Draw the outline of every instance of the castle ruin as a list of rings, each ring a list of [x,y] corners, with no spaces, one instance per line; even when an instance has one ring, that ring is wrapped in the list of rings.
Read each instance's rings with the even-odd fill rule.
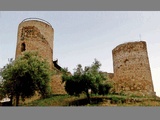
[[[113,63],[114,73],[105,73],[108,77],[110,81],[114,82],[114,87],[115,93],[122,93],[130,95],[149,96],[155,96],[154,88],[153,86],[151,73],[148,56],[146,42],[142,41],[137,41],[139,42],[130,42],[119,45],[112,50],[113,59]],[[16,58],[21,55],[24,51],[38,51],[39,55],[45,59],[47,60],[50,65],[51,69],[61,70],[60,69],[62,68],[58,65],[58,61],[53,61],[53,52],[54,30],[51,25],[51,24],[43,20],[39,19],[25,19],[19,24],[18,29],[18,33],[16,51]],[[53,75],[52,78],[51,84],[53,93],[58,94],[66,94],[64,87],[64,84],[62,84],[61,76],[62,74],[60,71],[59,74]]]
[[[44,59],[46,59],[49,64],[51,69],[55,69],[59,71],[60,67],[57,62],[53,61],[53,52],[54,30],[51,25],[50,23],[41,19],[34,18],[28,18],[24,20],[19,24],[18,29],[17,41],[16,52],[15,58],[16,58],[21,55],[25,51],[37,51],[40,56]],[[64,85],[62,84],[61,77],[61,73],[59,72],[60,73],[52,76],[51,85],[53,93],[58,94],[62,94],[66,93],[64,89]]]
[[[154,96],[155,94],[153,85],[152,80],[151,72],[149,62],[147,50],[147,45],[145,41],[139,41],[137,42],[130,42],[122,44],[119,45],[112,50],[113,62],[114,74],[114,78],[115,86],[114,84],[115,90],[115,92],[119,93],[123,92],[125,94],[143,96]]]

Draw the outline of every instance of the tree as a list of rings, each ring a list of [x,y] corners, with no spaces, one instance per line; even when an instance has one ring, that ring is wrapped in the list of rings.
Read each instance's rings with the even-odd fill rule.
[[[104,95],[109,93],[109,91],[112,87],[112,84],[106,83],[108,84],[99,84],[99,89],[98,93],[99,95],[103,95],[104,97]]]
[[[78,95],[82,93],[83,92],[85,92],[86,95],[88,100],[88,103],[90,103],[90,100],[89,89],[91,89],[93,93],[98,93],[100,83],[101,85],[104,79],[105,81],[105,78],[101,72],[99,70],[101,65],[100,62],[95,59],[95,60],[91,66],[86,66],[83,70],[82,65],[79,64],[75,70],[75,71],[73,75],[68,75],[65,71],[62,77],[63,82],[65,82],[65,88],[66,92],[70,95]]]
[[[51,76],[52,73],[50,69],[49,64],[38,55],[38,53],[34,52],[24,52],[23,55],[16,59],[16,60],[11,62],[5,66],[2,72],[2,76],[4,80],[2,84],[3,90],[4,93],[10,95],[12,101],[13,97],[17,98],[16,99],[16,106],[20,105],[19,104],[19,98],[21,97],[24,102],[25,98],[29,98],[33,96],[37,90],[41,97],[43,98],[48,97],[46,96],[50,94],[50,88],[49,83]]]

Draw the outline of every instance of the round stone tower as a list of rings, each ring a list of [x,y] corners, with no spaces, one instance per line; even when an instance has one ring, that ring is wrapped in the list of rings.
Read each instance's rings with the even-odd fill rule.
[[[119,45],[112,50],[113,60],[114,77],[115,85],[115,90],[117,93],[121,93],[121,92],[125,94],[143,96],[154,96],[155,94],[153,86],[151,73],[148,56],[147,50],[147,46],[145,41],[139,41],[137,42],[130,42]]]
[[[52,69],[53,67],[53,44],[54,34],[54,30],[51,25],[51,24],[44,20],[36,18],[27,18],[20,23],[18,27],[18,34],[16,50],[16,54],[15,58],[16,58],[21,55],[24,51],[38,51],[38,53],[40,56],[48,61]]]
[[[57,66],[60,68],[57,64],[57,62],[55,66],[53,63],[53,48],[54,34],[54,30],[51,25],[51,24],[44,20],[37,18],[28,18],[24,20],[19,24],[18,29],[17,41],[16,52],[15,58],[23,54],[24,51],[37,51],[40,56],[48,61],[50,65],[51,69],[57,70]],[[52,92],[55,94],[66,94],[64,87],[64,84],[62,84],[61,73],[62,75],[61,71],[60,73],[52,76],[50,85],[51,83]]]

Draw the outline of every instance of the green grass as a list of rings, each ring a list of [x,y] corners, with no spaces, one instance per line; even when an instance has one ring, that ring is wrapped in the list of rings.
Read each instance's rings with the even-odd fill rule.
[[[23,105],[26,106],[63,106],[65,103],[62,101],[70,96],[66,95],[62,95],[54,96],[54,95],[50,97],[49,98],[43,99],[34,100],[34,101],[27,104],[27,103]]]
[[[153,98],[152,99],[148,98],[148,99],[143,97],[131,96],[133,97],[121,95],[104,95],[106,96],[98,95],[91,95],[91,104],[89,104],[87,103],[87,99],[85,95],[83,94],[79,96],[81,97],[70,96],[68,95],[53,95],[48,98],[44,99],[41,99],[35,100],[31,102],[24,104],[20,105],[23,106],[160,106],[160,98],[157,99]],[[127,101],[131,99],[131,102],[127,102]],[[132,99],[135,100],[137,101],[132,101]]]
[[[22,106],[69,106],[70,104],[71,103],[79,99],[81,99],[85,97],[82,95],[79,97],[67,95],[53,95],[48,98],[35,100],[29,103],[22,104]]]

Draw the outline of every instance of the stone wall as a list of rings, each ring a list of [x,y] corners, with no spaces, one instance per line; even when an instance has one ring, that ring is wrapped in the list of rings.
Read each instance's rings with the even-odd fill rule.
[[[40,56],[44,59],[45,59],[49,62],[51,69],[56,69],[56,68],[53,63],[53,48],[54,34],[54,30],[51,25],[43,21],[35,20],[25,20],[20,23],[18,27],[17,41],[16,52],[15,58],[16,58],[21,55],[22,55],[24,51],[37,51]],[[62,84],[61,74],[59,72],[57,75],[53,75],[52,78],[50,85],[51,83],[52,90],[54,94],[62,94],[66,93],[64,89],[64,84]]]
[[[118,93],[122,92],[128,94],[132,94],[141,95],[146,96],[144,95],[150,96],[155,95],[153,86],[152,79],[149,62],[146,42],[142,41],[138,41],[140,42],[131,42],[122,44],[118,46],[112,50],[113,60],[114,76],[115,86],[115,91]]]
[[[126,43],[119,45],[112,50],[113,59],[113,63],[114,73],[104,73],[108,78],[108,82],[109,81],[114,83],[114,89],[116,93],[120,93],[122,92],[126,94],[145,95],[150,96],[155,95],[153,86],[152,79],[149,62],[146,42],[142,41],[138,41],[140,42],[132,42]],[[38,51],[39,55],[41,56],[48,61],[51,67],[51,68],[56,69],[56,68],[53,63],[53,48],[54,34],[54,30],[51,25],[45,22],[40,21],[36,20],[29,20],[27,21],[23,21],[19,24],[18,29],[17,39],[16,54],[16,58],[21,55],[25,51]],[[66,94],[65,90],[64,89],[64,84],[62,84],[61,73],[58,74],[53,76],[52,75],[52,80],[51,82],[53,93],[58,94]]]
[[[46,59],[49,62],[50,66],[53,66],[53,35],[54,31],[52,27],[46,23],[40,21],[34,20],[28,20],[30,21],[25,21],[20,23],[18,29],[17,47],[16,50],[16,58],[20,55],[25,51],[38,51],[39,55]]]
[[[62,83],[62,77],[61,79],[62,75],[60,72],[60,74],[54,75],[53,74],[51,84],[53,93],[60,94],[67,94],[64,87],[64,83]]]

